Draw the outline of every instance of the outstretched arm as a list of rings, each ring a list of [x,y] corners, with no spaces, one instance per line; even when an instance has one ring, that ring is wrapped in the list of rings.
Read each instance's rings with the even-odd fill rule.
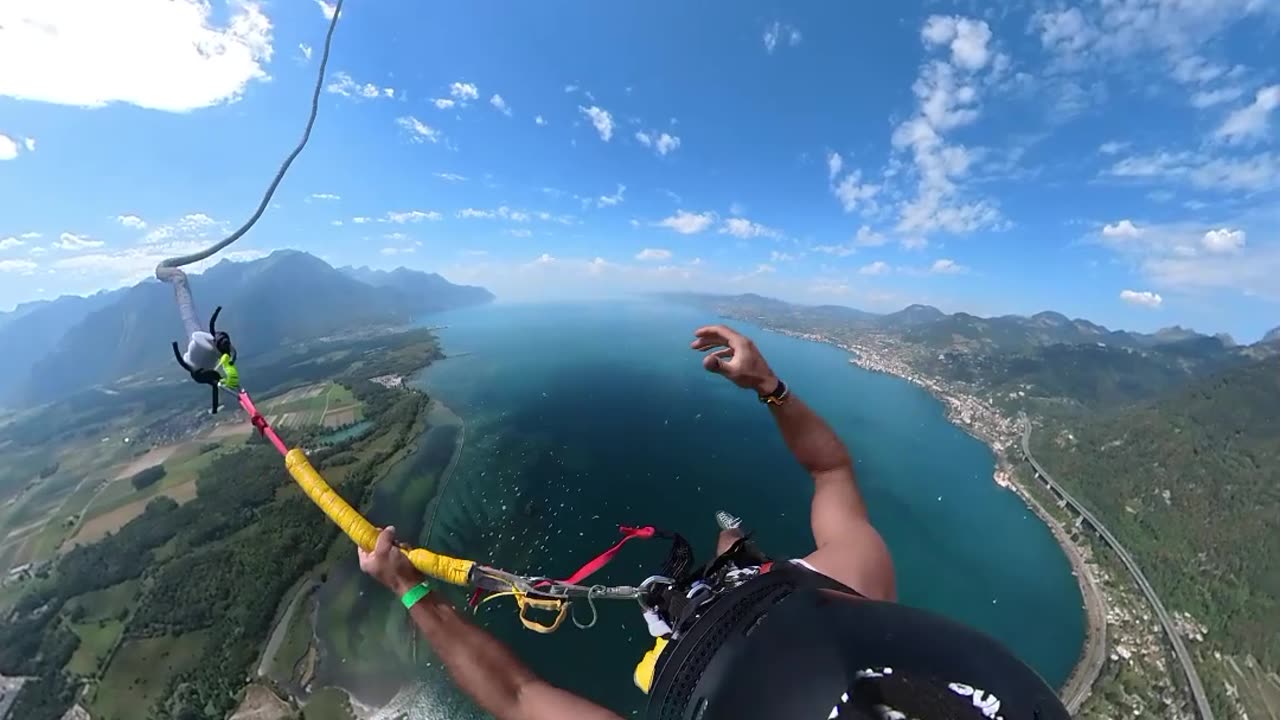
[[[429,594],[410,609],[410,617],[440,658],[456,684],[483,709],[499,720],[559,720],[563,718],[580,718],[584,720],[621,720],[617,715],[601,707],[541,680],[493,636],[469,622],[447,600],[436,594]],[[386,528],[380,533],[373,553],[360,552],[361,568],[389,588],[399,597],[422,581],[423,577],[394,545],[394,528]]]
[[[788,448],[814,480],[811,524],[817,550],[806,559],[824,573],[873,599],[893,599],[896,595],[892,561],[884,542],[869,520],[866,507],[858,490],[852,460],[846,447],[829,425],[794,393],[790,393],[781,404],[770,404],[769,408]],[[752,341],[728,327],[718,325],[697,329],[692,348],[709,352],[702,362],[707,370],[723,375],[741,387],[755,391],[762,396],[771,394],[778,388],[779,380]]]

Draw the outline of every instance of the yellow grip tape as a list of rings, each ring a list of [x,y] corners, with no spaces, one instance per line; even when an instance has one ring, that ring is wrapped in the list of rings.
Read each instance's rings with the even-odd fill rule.
[[[374,548],[379,531],[327,484],[300,449],[294,448],[285,455],[286,468],[292,477],[314,503],[360,548],[370,551]],[[475,562],[454,558],[418,548],[404,551],[414,566],[421,572],[429,576],[454,585],[467,586]]]

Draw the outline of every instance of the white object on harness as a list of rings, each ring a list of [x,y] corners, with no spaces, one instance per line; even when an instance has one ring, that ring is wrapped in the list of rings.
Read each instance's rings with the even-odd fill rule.
[[[191,334],[187,350],[183,356],[184,361],[193,369],[210,370],[216,368],[221,356],[214,344],[214,337],[209,333],[202,331],[196,331]]]
[[[658,638],[668,636],[672,634],[672,629],[668,623],[662,618],[656,610],[651,609],[647,609],[643,612],[643,616],[646,621],[651,636]]]

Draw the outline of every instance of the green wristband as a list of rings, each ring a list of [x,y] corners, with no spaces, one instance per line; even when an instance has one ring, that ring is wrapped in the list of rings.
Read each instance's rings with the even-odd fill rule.
[[[430,592],[430,585],[425,581],[408,590],[400,599],[406,610],[410,609]]]

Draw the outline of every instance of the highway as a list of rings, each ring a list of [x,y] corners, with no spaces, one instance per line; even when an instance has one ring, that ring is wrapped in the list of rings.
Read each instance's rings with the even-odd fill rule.
[[[1152,606],[1172,645],[1176,656],[1183,669],[1201,720],[1213,720],[1213,715],[1198,674],[1183,641],[1176,631],[1162,602],[1133,559],[1120,543],[1094,515],[1056,482],[1039,464],[1029,450],[1029,439],[1032,425],[1024,413],[1021,417],[1023,422],[1022,451],[1039,477],[1075,511],[1085,519],[1117,555],[1132,575]]]

